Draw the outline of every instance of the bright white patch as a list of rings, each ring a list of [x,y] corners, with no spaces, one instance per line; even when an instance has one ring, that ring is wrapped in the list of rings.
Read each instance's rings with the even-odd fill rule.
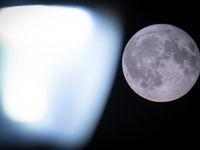
[[[93,10],[86,9],[82,7],[48,6],[21,6],[6,8],[0,10],[0,41],[3,45],[2,80],[2,92],[1,90],[3,107],[5,114],[12,120],[16,122],[12,124],[17,126],[14,130],[26,138],[19,139],[25,144],[30,143],[37,144],[42,142],[60,146],[58,149],[66,149],[61,146],[67,146],[67,149],[79,149],[90,140],[106,105],[107,99],[113,83],[119,58],[122,41],[123,33],[121,22],[116,14],[109,9],[103,9],[102,12]],[[18,142],[12,132],[4,132],[10,141]],[[0,136],[2,132],[0,127]]]
[[[78,59],[83,53],[85,51],[84,46],[87,42],[89,40],[92,29],[92,21],[90,15],[82,9],[74,8],[69,8],[50,6],[27,6],[25,7],[14,7],[2,9],[0,17],[0,31],[4,38],[2,39],[9,47],[5,51],[6,55],[3,78],[3,104],[5,111],[9,117],[16,121],[33,122],[40,120],[44,116],[46,111],[49,92],[48,88],[50,75],[53,69],[64,62],[70,64],[74,59]]]
[[[40,79],[36,77],[34,73],[32,74],[27,74],[25,71],[21,70],[17,70],[12,72],[10,76],[6,79],[6,83],[4,87],[4,108],[8,116],[15,120],[19,121],[30,122],[37,121],[43,117],[45,113],[46,109],[46,102],[47,98],[45,89],[44,85]]]

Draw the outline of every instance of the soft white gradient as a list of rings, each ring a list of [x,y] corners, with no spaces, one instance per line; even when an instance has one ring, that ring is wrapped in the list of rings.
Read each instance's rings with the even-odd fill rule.
[[[23,124],[23,128],[19,128],[20,134],[27,134],[41,141],[61,146],[76,147],[84,145],[91,137],[103,111],[114,79],[122,42],[122,32],[121,25],[119,21],[112,12],[107,12],[103,16],[101,12],[97,12],[81,7],[47,6],[38,5],[36,6],[22,6],[5,8],[0,11],[0,41],[3,46],[3,61],[2,84],[2,102],[4,111],[7,117],[14,121],[15,124]]]

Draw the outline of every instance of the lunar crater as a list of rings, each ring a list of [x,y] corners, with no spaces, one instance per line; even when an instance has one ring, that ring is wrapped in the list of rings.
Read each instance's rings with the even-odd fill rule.
[[[137,32],[130,40],[126,46],[123,54],[122,65],[124,74],[127,81],[130,86],[136,93],[145,98],[152,101],[161,102],[171,101],[181,97],[189,91],[195,83],[199,75],[200,69],[200,57],[198,48],[192,38],[185,32],[179,28],[171,25],[160,24],[156,25],[149,26]]]

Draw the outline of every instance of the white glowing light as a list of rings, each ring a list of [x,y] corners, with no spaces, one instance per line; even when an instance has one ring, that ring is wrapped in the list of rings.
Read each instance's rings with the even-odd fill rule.
[[[44,6],[38,5],[36,6],[22,6],[5,8],[0,10],[0,43],[3,47],[1,81],[2,106],[6,116],[21,128],[16,128],[20,134],[28,138],[21,139],[23,145],[27,142],[34,141],[41,143],[49,143],[54,146],[56,145],[61,149],[66,149],[61,146],[67,146],[68,149],[73,149],[82,148],[91,138],[103,112],[110,91],[113,83],[118,62],[122,40],[122,30],[120,21],[109,10],[102,13],[79,7],[49,6]],[[16,138],[9,132],[6,136],[12,141],[18,143]],[[0,144],[1,142],[1,128],[0,126]]]
[[[6,50],[7,60],[5,60],[5,72],[3,78],[4,82],[3,105],[8,116],[17,121],[30,122],[34,122],[40,120],[45,114],[48,100],[47,96],[49,93],[47,85],[49,76],[47,74],[52,72],[53,68],[64,62],[69,64],[73,60],[81,56],[84,51],[82,47],[86,44],[92,29],[92,22],[90,17],[86,11],[76,8],[71,8],[43,6],[29,6],[25,7],[17,7],[2,9],[0,17],[0,32],[4,37],[3,41],[10,47]]]
[[[46,110],[47,94],[45,90],[44,86],[40,80],[34,76],[36,74],[28,74],[22,70],[16,70],[18,71],[13,71],[6,81],[4,97],[4,106],[5,110],[8,115],[8,116],[17,121],[30,122],[38,121],[40,119],[44,116]],[[29,78],[33,78],[32,80]]]

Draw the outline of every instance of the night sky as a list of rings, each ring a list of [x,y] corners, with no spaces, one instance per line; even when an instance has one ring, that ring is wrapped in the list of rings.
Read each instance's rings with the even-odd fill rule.
[[[120,59],[117,72],[111,92],[105,109],[99,123],[91,140],[87,146],[83,149],[88,150],[111,148],[115,149],[119,148],[124,149],[171,148],[176,148],[187,147],[191,149],[199,147],[199,124],[200,112],[199,95],[198,91],[200,87],[200,82],[199,78],[193,88],[184,96],[172,102],[160,103],[152,102],[145,99],[136,94],[128,85],[123,75],[121,61]],[[38,0],[30,2],[14,0],[12,3],[0,1],[0,7],[4,6],[26,4],[54,4],[58,3],[63,4],[76,4],[88,6],[105,5],[112,7],[117,10],[123,19],[124,25],[124,41],[121,50],[121,58],[123,53],[124,48],[131,37],[139,30],[149,25],[160,23],[170,24],[178,27],[187,32],[194,40],[200,49],[200,29],[198,1],[195,3],[192,1],[181,1],[181,3],[177,3],[176,1],[145,1],[141,0],[135,1],[134,0],[130,1],[125,0],[119,1],[104,1],[96,0],[98,1],[70,0],[71,1],[63,0],[51,1],[45,0]]]
[[[110,148],[140,149],[155,148],[165,148],[198,147],[199,124],[200,124],[198,119],[200,115],[198,90],[200,86],[200,81],[198,80],[192,89],[184,96],[175,101],[164,103],[157,103],[149,101],[141,97],[131,90],[124,77],[122,70],[121,61],[120,61],[116,77],[109,99],[102,117],[93,138],[86,149],[95,149],[97,148],[101,149],[109,147]],[[124,20],[125,22],[124,27],[125,33],[124,40],[124,44],[122,48],[121,55],[122,56],[124,48],[131,37],[139,30],[151,24],[164,23],[173,25],[181,28],[187,32],[195,41],[198,46],[200,45],[200,38],[199,21],[195,19],[198,18],[197,4],[193,3],[178,4],[173,1],[172,2],[168,1],[148,1],[148,3],[142,1],[132,2],[125,1],[121,6],[125,16]]]

